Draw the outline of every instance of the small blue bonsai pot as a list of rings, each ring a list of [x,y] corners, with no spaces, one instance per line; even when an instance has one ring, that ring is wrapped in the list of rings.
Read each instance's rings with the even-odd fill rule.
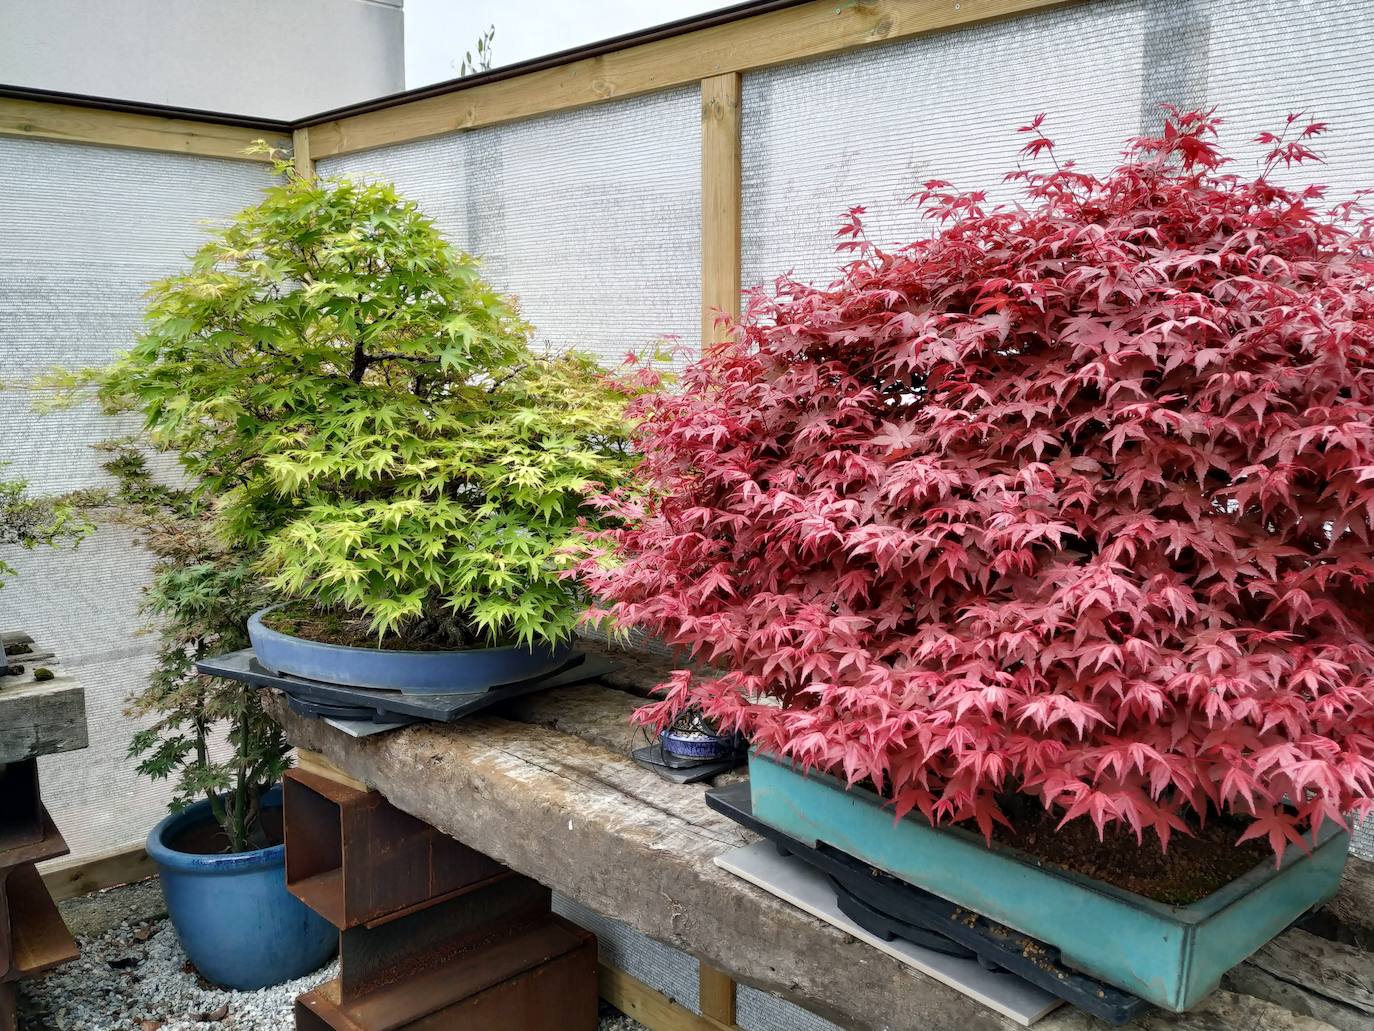
[[[740,740],[737,734],[716,734],[698,731],[681,731],[666,727],[660,734],[660,742],[664,751],[673,756],[706,760],[727,758],[736,754],[740,747]]]
[[[158,866],[168,912],[185,952],[201,975],[216,985],[237,990],[256,990],[303,976],[326,964],[338,946],[338,931],[287,891],[285,879],[285,848],[280,844],[239,854],[200,854],[178,851],[173,847],[187,832],[214,822],[208,800],[165,817],[148,835],[146,851]],[[282,803],[279,785],[262,797],[263,809],[280,809]]]
[[[567,644],[424,651],[352,647],[308,640],[271,629],[262,619],[279,605],[256,612],[248,621],[248,633],[258,661],[276,672],[328,683],[363,688],[384,689],[421,694],[448,693],[481,693],[498,686],[518,683],[557,671],[573,657],[573,647]]]

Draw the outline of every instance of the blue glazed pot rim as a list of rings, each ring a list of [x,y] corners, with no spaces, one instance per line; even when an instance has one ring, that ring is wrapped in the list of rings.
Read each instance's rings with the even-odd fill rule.
[[[1327,848],[1348,849],[1349,833],[1330,820],[1324,822],[1314,843],[1309,840],[1310,852],[1290,844],[1277,867],[1269,857],[1204,898],[1185,906],[1177,906],[1151,899],[1100,880],[1046,863],[1019,849],[1000,843],[989,848],[981,836],[958,826],[945,825],[933,826],[921,820],[919,812],[914,811],[902,819],[917,819],[936,833],[951,836],[995,853],[1008,861],[1160,915],[1181,924],[1196,924],[1214,916],[1245,896]],[[839,792],[862,798],[865,803],[890,811],[884,800],[870,789],[858,786],[850,787],[832,774],[815,769],[802,773],[800,766],[793,759],[750,747],[749,762],[760,760],[789,770]]]
[[[443,657],[461,654],[484,654],[496,656],[515,653],[535,654],[535,650],[523,645],[512,645],[488,648],[418,650],[410,649],[396,649],[366,648],[322,642],[277,631],[267,626],[262,620],[266,615],[289,604],[284,602],[261,609],[249,617],[248,624],[251,630],[267,638],[290,642],[302,642],[314,649],[341,655],[361,652],[410,657]],[[557,650],[560,645],[546,645],[550,650]]]
[[[284,865],[285,845],[279,844],[241,853],[200,854],[186,853],[174,850],[166,842],[188,828],[214,820],[208,800],[202,800],[179,812],[169,813],[149,832],[145,845],[147,854],[158,866],[180,873],[213,875],[262,869]],[[262,809],[282,808],[281,789],[279,785],[263,795]]]

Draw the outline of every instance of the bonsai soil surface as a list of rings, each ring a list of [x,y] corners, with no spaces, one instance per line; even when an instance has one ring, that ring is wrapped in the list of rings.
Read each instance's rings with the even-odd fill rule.
[[[166,843],[174,851],[194,855],[215,855],[228,853],[230,844],[228,837],[216,822],[210,820],[188,828]],[[283,811],[279,806],[264,810],[262,820],[263,828],[267,836],[266,848],[284,842]]]
[[[413,632],[389,632],[380,639],[370,628],[368,620],[347,612],[319,610],[309,603],[290,603],[263,616],[263,624],[277,632],[315,642],[358,648],[400,651],[437,651],[458,650],[463,647],[450,640],[441,640]]]
[[[1158,840],[1148,831],[1141,845],[1132,832],[1108,827],[1101,842],[1091,821],[1082,817],[1056,830],[1060,817],[1030,803],[1021,812],[1009,813],[1016,830],[997,825],[994,830],[994,842],[1015,848],[1043,861],[1044,865],[1071,871],[1171,906],[1195,903],[1264,862],[1274,863],[1274,854],[1264,840],[1251,840],[1236,846],[1235,840],[1244,829],[1244,822],[1231,816],[1212,817],[1202,828],[1192,823],[1193,835],[1172,834],[1167,853],[1161,851]]]

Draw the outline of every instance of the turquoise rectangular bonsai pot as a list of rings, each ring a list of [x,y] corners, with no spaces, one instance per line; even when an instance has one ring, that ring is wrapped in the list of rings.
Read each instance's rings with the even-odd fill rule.
[[[1065,963],[1171,1011],[1186,1011],[1217,987],[1222,975],[1336,891],[1347,859],[1348,833],[1328,822],[1310,853],[1290,847],[1279,869],[1269,860],[1201,900],[1188,906],[1169,906],[1078,874],[1039,865],[1033,857],[1009,848],[987,848],[981,836],[954,827],[933,828],[916,813],[897,822],[875,793],[818,773],[804,774],[787,763],[753,751],[749,763],[753,814],[759,820],[804,842],[822,842],[966,908],[1058,947]]]

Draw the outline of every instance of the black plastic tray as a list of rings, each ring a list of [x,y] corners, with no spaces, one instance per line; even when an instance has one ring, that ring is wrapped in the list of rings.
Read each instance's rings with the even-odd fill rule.
[[[839,888],[837,895],[842,911],[866,930],[888,940],[909,928],[922,933],[908,940],[928,948],[925,936],[934,932],[975,953],[985,967],[1006,971],[1053,994],[1085,1012],[1118,1026],[1126,1023],[1150,1009],[1150,1003],[1062,964],[1058,950],[876,869],[870,865],[825,844],[801,842],[754,817],[748,781],[706,791],[706,805],[772,842],[783,853],[795,856],[827,875]]]
[[[558,671],[529,681],[503,686],[479,693],[419,694],[335,685],[278,673],[267,668],[257,659],[253,649],[249,648],[197,662],[196,667],[200,673],[282,691],[298,704],[292,706],[307,715],[325,715],[346,711],[350,714],[344,718],[395,724],[397,716],[445,722],[451,722],[508,700],[552,688],[591,680],[613,671],[617,664],[602,656],[577,653]]]

